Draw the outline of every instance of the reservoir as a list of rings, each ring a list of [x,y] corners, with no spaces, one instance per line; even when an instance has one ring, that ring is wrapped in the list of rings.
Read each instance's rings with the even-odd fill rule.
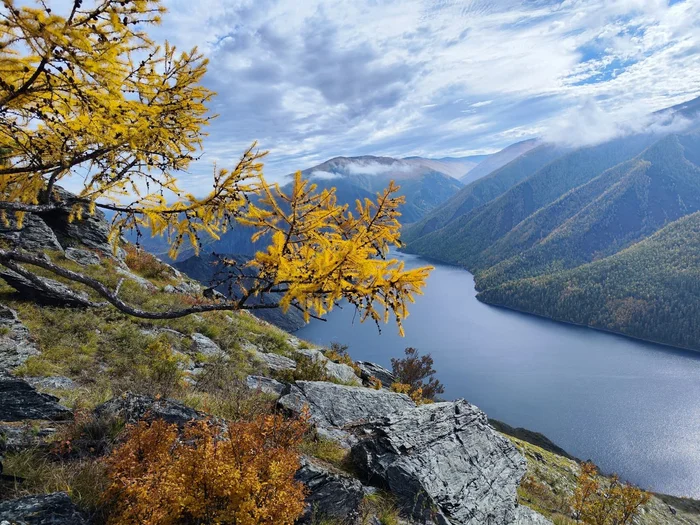
[[[656,492],[700,498],[700,353],[675,349],[581,327],[572,326],[483,304],[477,300],[472,275],[463,269],[428,262],[414,255],[393,254],[409,267],[435,265],[423,295],[410,306],[403,339],[393,324],[381,325],[381,335],[371,321],[361,324],[350,306],[330,312],[327,322],[313,321],[295,335],[323,346],[333,342],[346,344],[353,359],[373,361],[390,368],[390,358],[403,356],[404,347],[412,346],[433,356],[438,377],[445,386],[444,399],[463,398],[483,409],[492,418],[542,433],[575,457],[592,460],[606,473],[618,472],[622,478]]]

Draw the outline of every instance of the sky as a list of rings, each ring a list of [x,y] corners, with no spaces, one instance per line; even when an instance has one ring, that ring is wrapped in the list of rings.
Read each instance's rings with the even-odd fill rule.
[[[255,140],[270,153],[266,162],[266,175],[273,179],[337,156],[373,155],[445,157],[488,153],[532,136],[574,143],[590,143],[618,134],[653,111],[700,96],[700,0],[528,0],[164,0],[169,11],[160,26],[149,31],[158,41],[168,40],[182,50],[196,46],[211,60],[204,84],[218,93],[210,108],[219,115],[209,128],[204,155],[188,176],[193,183],[210,177],[212,164],[232,166],[244,148]]]

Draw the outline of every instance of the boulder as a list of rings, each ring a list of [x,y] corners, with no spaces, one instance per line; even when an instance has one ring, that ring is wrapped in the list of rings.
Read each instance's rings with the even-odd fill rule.
[[[42,284],[40,285],[11,270],[7,270],[0,271],[0,276],[25,299],[29,299],[41,304],[56,306],[81,307],[87,307],[93,305],[87,295],[81,292],[76,292],[70,289],[66,286],[54,280],[37,276],[37,278]]]
[[[525,506],[518,506],[516,510],[516,518],[513,525],[554,525],[551,521],[535,511]]]
[[[0,371],[0,421],[10,422],[35,419],[52,420],[64,420],[72,418],[72,412],[58,403],[59,399],[54,396],[37,392],[35,388],[25,381]]]
[[[392,384],[397,382],[396,376],[389,370],[375,363],[364,361],[358,361],[357,364],[361,371],[361,378],[366,385],[370,387],[369,382],[370,377],[374,377],[380,380],[384,388],[389,388]]]
[[[346,444],[352,443],[356,440],[343,428],[351,424],[360,424],[373,419],[404,411],[415,407],[414,403],[407,395],[361,387],[346,386],[325,382],[298,381],[290,387],[290,392],[279,400],[280,406],[294,413],[300,413],[306,405],[309,409],[311,420],[316,426],[319,434]]]
[[[8,214],[9,226],[0,221],[0,238],[17,247],[32,251],[53,250],[64,251],[56,236],[49,226],[38,216],[33,214],[26,214],[21,228],[19,227],[13,214]]]
[[[355,373],[354,369],[350,366],[343,363],[336,363],[327,359],[324,365],[327,375],[334,380],[345,384],[361,386],[362,382]]]
[[[246,384],[249,389],[263,392],[264,393],[272,395],[281,396],[289,392],[290,387],[288,385],[267,377],[250,375],[246,379]]]
[[[95,265],[100,264],[100,257],[95,253],[91,251],[82,249],[74,248],[70,247],[65,250],[65,257],[70,260],[84,266]]]
[[[206,336],[200,333],[195,333],[191,335],[192,344],[190,349],[192,353],[201,355],[207,358],[214,358],[224,356],[225,354],[219,346],[212,340]]]
[[[332,470],[316,461],[309,458],[303,457],[301,461],[302,465],[296,474],[295,478],[305,484],[309,490],[306,500],[306,509],[303,515],[296,523],[303,524],[321,523],[323,519],[329,519],[343,520],[342,523],[349,524],[356,523],[360,516],[360,508],[364,495],[363,487],[358,480],[340,472]]]
[[[119,418],[130,424],[143,420],[150,420],[161,419],[169,423],[174,423],[181,426],[191,421],[196,420],[208,419],[208,415],[188,407],[178,402],[166,399],[156,399],[149,396],[138,395],[128,392],[106,402],[95,409],[95,415],[99,418]]]
[[[296,361],[278,354],[261,352],[257,350],[253,350],[253,354],[255,359],[263,363],[265,367],[272,371],[296,370]]]
[[[70,204],[77,196],[59,187],[54,187],[54,200],[65,202],[65,206],[58,209],[40,214],[41,219],[50,227],[64,248],[79,245],[83,245],[101,252],[108,256],[113,258],[113,249],[108,240],[109,232],[109,224],[103,212],[98,209],[92,214],[88,212],[87,207],[83,206],[82,218],[69,220],[72,210],[72,204]]]
[[[421,522],[448,525],[515,524],[517,518],[516,489],[526,470],[526,461],[512,444],[489,426],[485,413],[463,400],[425,405],[382,418],[365,426],[370,435],[352,447],[352,457],[361,479],[391,491],[398,499],[404,511]]]
[[[25,497],[8,501],[0,502],[0,524],[23,525],[87,525],[87,521],[65,492],[58,492],[50,494]]]
[[[29,357],[40,353],[35,344],[31,341],[29,331],[20,321],[15,311],[10,308],[0,304],[0,370],[11,370],[23,364]]]

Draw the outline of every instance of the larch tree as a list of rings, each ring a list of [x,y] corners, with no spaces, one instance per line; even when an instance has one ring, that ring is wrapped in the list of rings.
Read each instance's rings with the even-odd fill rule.
[[[158,23],[165,10],[158,0],[97,0],[87,5],[81,0],[75,0],[67,13],[55,13],[43,0],[31,8],[4,0],[0,12],[0,213],[4,222],[14,220],[21,226],[25,214],[71,208],[71,220],[78,220],[100,208],[113,211],[110,239],[116,250],[122,231],[140,228],[168,238],[171,257],[188,241],[197,252],[203,235],[216,238],[239,222],[257,228],[256,238],[268,234],[273,241],[242,269],[232,261],[222,261],[230,267],[229,277],[237,281],[240,292],[235,298],[215,300],[181,309],[143,311],[121,300],[118,291],[84,274],[72,271],[46,257],[15,248],[0,247],[0,264],[32,280],[38,267],[93,290],[114,307],[133,316],[156,319],[174,318],[205,311],[267,308],[300,309],[307,319],[322,316],[343,299],[359,309],[363,319],[396,320],[400,330],[407,306],[424,286],[430,267],[406,270],[400,262],[386,259],[390,245],[399,245],[398,207],[402,202],[393,183],[373,201],[357,202],[354,209],[338,204],[333,190],[320,192],[297,174],[288,193],[264,181],[262,160],[265,154],[253,144],[231,169],[215,169],[211,191],[201,198],[182,190],[182,175],[202,152],[204,128],[212,117],[206,107],[214,94],[200,84],[208,61],[195,49],[180,54],[170,45],[156,46],[144,29]],[[60,182],[81,177],[82,189],[74,196],[58,190]],[[279,300],[264,299],[273,291]]]

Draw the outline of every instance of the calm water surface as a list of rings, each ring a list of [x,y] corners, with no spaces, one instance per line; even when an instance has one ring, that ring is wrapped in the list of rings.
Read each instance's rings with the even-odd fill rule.
[[[436,265],[423,295],[410,308],[411,315],[405,321],[406,338],[399,337],[394,326],[386,325],[379,334],[375,325],[354,321],[354,313],[349,307],[331,312],[326,323],[315,321],[298,332],[298,336],[322,345],[335,341],[350,345],[351,356],[359,360],[370,360],[389,367],[391,357],[401,355],[407,345],[432,353],[439,378],[446,386],[445,399],[464,398],[483,409],[488,415],[514,425],[541,432],[576,457],[592,460],[607,472],[617,472],[624,478],[649,489],[670,494],[700,497],[700,353],[682,351],[592,330],[563,324],[482,304],[476,300],[472,274],[455,267]],[[412,255],[396,254],[410,266],[425,265],[425,261]]]

